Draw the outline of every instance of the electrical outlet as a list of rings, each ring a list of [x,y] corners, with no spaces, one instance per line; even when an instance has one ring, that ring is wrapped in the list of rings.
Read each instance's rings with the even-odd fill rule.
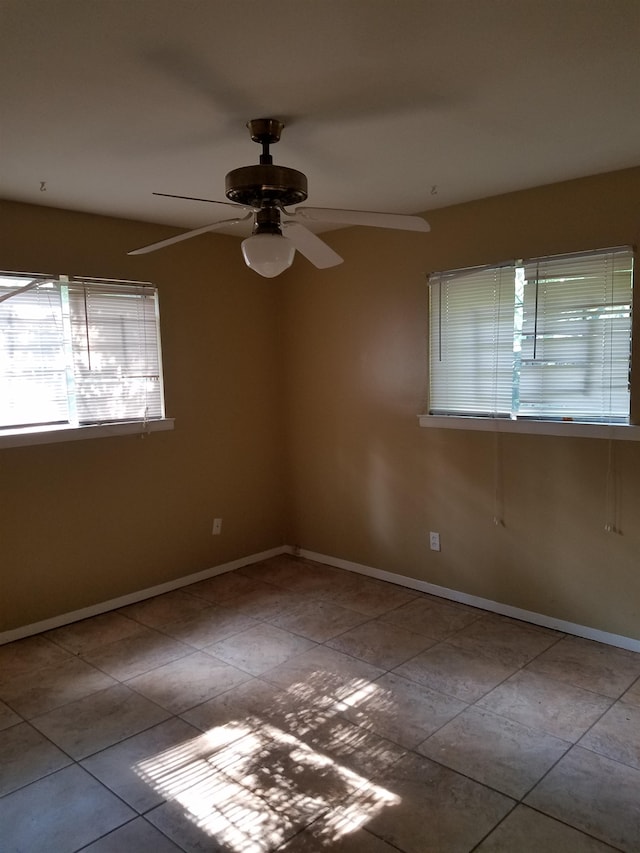
[[[441,551],[440,542],[440,536],[438,532],[431,531],[429,534],[430,540],[430,549],[436,551]]]
[[[221,534],[222,518],[215,518],[213,521],[212,531],[212,535],[217,535]]]

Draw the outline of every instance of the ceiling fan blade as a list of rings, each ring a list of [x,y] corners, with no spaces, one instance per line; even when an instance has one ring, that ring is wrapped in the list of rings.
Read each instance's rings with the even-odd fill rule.
[[[426,232],[430,231],[430,226],[422,217],[409,215],[353,210],[300,207],[294,211],[295,216],[314,222],[324,222],[349,225],[359,225],[392,229]]]
[[[336,253],[331,247],[300,223],[292,222],[283,222],[281,226],[283,233],[301,254],[315,266],[320,269],[328,268],[343,263],[343,258]]]
[[[152,252],[173,244],[217,229],[244,221],[251,217],[253,213],[248,213],[246,216],[224,220],[192,230],[164,240],[131,251],[126,254],[130,255],[138,255]]]
[[[181,195],[170,194],[158,192],[153,192],[152,195],[194,201],[199,201],[232,207],[239,211],[244,210],[253,212],[257,209],[255,208],[232,202],[208,199],[196,197],[189,197]]]

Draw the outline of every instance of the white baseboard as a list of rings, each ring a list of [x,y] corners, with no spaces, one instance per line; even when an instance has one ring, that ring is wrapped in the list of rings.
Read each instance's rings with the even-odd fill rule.
[[[526,622],[636,652],[640,652],[640,640],[607,632],[587,626],[581,625],[461,592],[409,577],[374,568],[338,558],[295,547],[288,547],[287,552],[304,558],[378,579],[506,616]]]
[[[286,553],[290,553],[290,549],[284,545],[251,555],[192,574],[129,594],[18,628],[0,633],[0,645],[21,639],[132,604],[242,567]]]
[[[113,610],[258,562],[283,554],[290,554],[364,575],[513,618],[580,637],[640,653],[640,640],[581,625],[447,588],[424,581],[293,546],[280,546],[185,576],[126,595],[18,628],[0,633],[0,645],[40,633]]]

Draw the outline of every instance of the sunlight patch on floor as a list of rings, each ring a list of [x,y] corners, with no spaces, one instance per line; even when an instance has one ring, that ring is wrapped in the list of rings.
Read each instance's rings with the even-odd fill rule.
[[[312,746],[273,723],[254,715],[215,727],[197,737],[138,762],[135,771],[167,800],[181,805],[186,816],[204,833],[237,853],[264,853],[280,844],[314,821],[320,843],[327,845],[356,830],[386,807],[399,804],[399,797],[325,753],[321,739]],[[314,696],[294,685],[291,692],[321,706],[322,711],[315,721],[324,723],[338,712],[340,702],[314,692]],[[350,695],[350,706],[370,698],[376,691],[375,685],[354,679],[340,691],[343,696]],[[361,746],[357,742],[349,749],[348,738],[334,725],[323,741],[327,752],[333,747],[353,756]],[[305,703],[307,711],[314,711]]]

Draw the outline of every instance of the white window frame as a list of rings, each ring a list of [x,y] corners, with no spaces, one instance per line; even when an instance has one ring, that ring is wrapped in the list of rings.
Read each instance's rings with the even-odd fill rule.
[[[640,428],[621,417],[620,400],[624,401],[625,392],[621,391],[611,419],[599,419],[574,412],[575,417],[547,414],[542,418],[519,413],[516,392],[509,406],[509,389],[505,388],[510,370],[504,371],[505,349],[512,363],[515,389],[520,367],[520,334],[522,330],[522,284],[526,270],[530,281],[537,269],[582,269],[584,265],[606,262],[633,257],[633,251],[630,246],[541,258],[429,275],[430,293],[429,342],[430,358],[429,393],[434,392],[435,406],[430,403],[430,412],[419,416],[419,426],[512,433],[531,433],[568,436],[601,437],[640,441]],[[431,369],[435,360],[442,357],[443,336],[442,331],[442,287],[450,282],[448,294],[454,293],[458,299],[458,310],[452,315],[459,326],[453,329],[454,339],[463,340],[460,330],[468,328],[481,338],[468,348],[475,353],[475,361],[468,369],[468,381],[461,367],[466,357],[464,349],[451,355],[445,351],[447,371]],[[628,335],[628,349],[624,355],[625,380],[630,373],[631,345],[631,316],[622,322],[622,342]],[[484,318],[479,331],[465,312],[468,299],[470,309]],[[509,340],[509,320],[502,322],[504,303],[512,315],[513,343]],[[619,390],[623,379],[618,368],[617,379],[608,378],[610,383],[616,382]],[[544,346],[543,338],[536,334],[529,336],[529,348],[532,338]],[[627,301],[631,304],[633,283],[631,278]],[[552,385],[557,366],[550,369]],[[562,319],[566,316],[563,292]],[[608,281],[611,294],[617,286]],[[466,315],[460,319],[460,303]],[[620,364],[622,350],[618,350],[617,363]],[[581,303],[569,306],[574,311]],[[551,347],[559,346],[551,339]],[[572,317],[570,326],[576,328]]]
[[[44,364],[46,376],[52,375],[48,364],[60,362],[54,372],[60,374],[54,401],[49,396],[48,410],[26,405],[30,415],[34,412],[33,423],[28,425],[24,411],[16,413],[16,420],[0,427],[0,448],[70,441],[117,435],[144,434],[173,429],[174,420],[165,416],[157,289],[148,282],[118,281],[94,278],[71,278],[61,275],[30,274],[12,271],[0,273],[2,280],[15,284],[15,288],[3,287],[0,291],[0,334],[10,326],[3,327],[3,311],[8,312],[10,300],[28,292],[52,293],[51,315],[34,312],[33,329],[41,334],[45,322],[54,332],[54,342],[49,349],[38,336],[36,346],[45,346],[35,370],[40,371]],[[99,359],[121,366],[118,340],[122,332],[109,339],[108,317],[114,297],[138,298],[143,315],[137,320],[140,308],[116,317],[117,326],[124,322],[138,341],[143,337],[135,364],[148,364],[148,357],[152,357],[154,378],[149,380],[154,388],[151,399],[143,392],[144,414],[139,415],[140,407],[131,406],[131,379],[122,380],[122,367],[114,368],[105,384],[105,372],[98,379],[108,391],[101,390],[81,362],[81,353]],[[83,417],[77,412],[74,397],[78,382],[90,382],[90,401]],[[109,402],[112,387],[115,394],[129,392],[117,411]],[[87,300],[101,300],[101,310],[93,313],[90,320],[86,306]],[[101,354],[90,345],[89,332],[100,342]],[[34,308],[29,306],[23,300],[25,314]],[[86,329],[86,338],[82,345],[77,344]],[[125,356],[125,365],[134,363]],[[18,346],[23,346],[21,331]],[[25,396],[16,400],[33,400]],[[28,319],[25,325],[28,334]]]

